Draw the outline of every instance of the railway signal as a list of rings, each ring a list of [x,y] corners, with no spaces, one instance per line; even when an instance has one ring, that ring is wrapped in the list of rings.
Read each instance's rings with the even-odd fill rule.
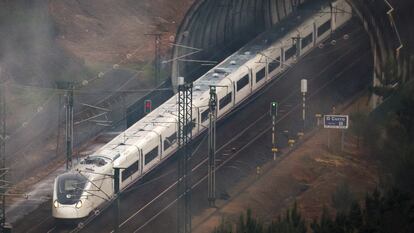
[[[145,100],[144,105],[144,112],[145,114],[149,114],[152,110],[152,101],[150,100]]]
[[[307,83],[307,79],[301,79],[301,85],[302,101],[302,113],[303,127],[302,136],[305,132],[306,124],[306,94],[308,90]]]
[[[277,102],[271,102],[271,107],[270,112],[271,116],[277,116],[278,104]]]
[[[275,129],[276,123],[276,119],[278,108],[278,103],[276,102],[271,102],[270,107],[270,112],[272,119],[272,147],[273,159],[276,160],[278,150],[276,146],[276,134]]]

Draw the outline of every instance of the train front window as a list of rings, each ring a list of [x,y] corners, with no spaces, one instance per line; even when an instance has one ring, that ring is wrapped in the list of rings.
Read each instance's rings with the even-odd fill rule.
[[[80,162],[81,164],[88,165],[94,165],[98,167],[100,167],[106,165],[107,163],[103,157],[97,156],[88,156]]]
[[[57,195],[58,201],[59,203],[69,205],[74,204],[78,202],[82,194],[86,184],[87,180],[83,175],[77,174],[72,173],[70,174],[66,174],[62,175],[58,178],[57,185]]]

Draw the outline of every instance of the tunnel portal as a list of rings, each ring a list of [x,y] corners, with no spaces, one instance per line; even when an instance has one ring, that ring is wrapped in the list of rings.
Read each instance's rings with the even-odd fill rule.
[[[176,86],[176,81],[179,76],[185,77],[187,81],[194,80],[197,76],[211,68],[219,61],[234,52],[259,34],[265,31],[276,24],[294,11],[308,0],[198,0],[191,7],[184,18],[177,32],[173,54],[173,61],[171,65],[171,73],[173,86]]]

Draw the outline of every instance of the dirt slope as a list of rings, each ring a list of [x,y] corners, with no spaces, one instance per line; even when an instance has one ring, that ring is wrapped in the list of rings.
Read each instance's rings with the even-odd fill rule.
[[[117,63],[128,57],[129,61],[123,61],[126,63],[131,62],[144,61],[152,57],[154,44],[153,37],[145,36],[146,33],[163,32],[163,41],[162,46],[164,51],[168,48],[167,41],[172,39],[180,22],[193,0],[143,0],[139,1],[127,0],[86,0],[78,1],[68,0],[66,1],[50,1],[49,5],[50,13],[55,20],[58,28],[59,28],[58,43],[77,56],[83,59],[87,64],[104,63]]]
[[[211,233],[223,218],[232,222],[237,222],[239,215],[249,209],[262,221],[267,223],[275,219],[280,215],[285,213],[286,209],[291,208],[296,200],[299,209],[308,224],[314,219],[318,219],[324,207],[328,208],[332,215],[335,211],[332,196],[342,184],[348,184],[350,197],[360,201],[365,197],[366,192],[372,192],[378,184],[378,165],[363,151],[357,149],[355,137],[348,132],[345,142],[345,152],[339,150],[340,140],[339,132],[332,131],[330,136],[328,130],[320,129],[299,147],[275,164],[271,163],[266,164],[259,175],[253,174],[229,191],[231,197],[230,201],[217,200],[217,209],[213,208],[207,209],[201,214],[194,217],[194,233]],[[327,149],[327,137],[332,136],[332,147]],[[367,103],[366,99],[362,99],[360,103]]]

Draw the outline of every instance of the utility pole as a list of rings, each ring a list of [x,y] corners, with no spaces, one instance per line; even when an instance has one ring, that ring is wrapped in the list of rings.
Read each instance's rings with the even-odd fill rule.
[[[154,36],[154,68],[155,78],[155,82],[156,86],[159,82],[160,80],[160,55],[161,37],[162,33],[148,33],[144,35],[150,36]]]
[[[115,198],[114,217],[114,233],[118,233],[119,232],[120,212],[120,196],[119,198],[120,192],[120,184],[119,180],[120,176],[120,168],[115,168],[114,166],[114,177],[113,175],[114,183],[114,190]]]
[[[70,170],[72,167],[73,160],[72,156],[73,150],[73,92],[74,86],[73,82],[69,82],[67,83],[66,98],[66,170]]]
[[[7,169],[5,165],[6,149],[5,151],[6,129],[6,108],[5,91],[4,84],[0,78],[0,128],[1,128],[0,132],[1,136],[0,141],[0,181],[1,187],[0,185],[1,205],[1,211],[0,222],[1,226],[0,231],[4,233],[5,222],[6,224],[5,207],[5,203],[6,187],[8,184],[6,183],[6,179]]]
[[[273,160],[276,160],[278,150],[276,144],[276,133],[275,129],[276,125],[276,119],[277,115],[278,103],[276,102],[271,102],[270,114],[272,118],[272,146]]]
[[[73,147],[73,113],[74,97],[74,93],[75,83],[71,81],[58,81],[57,85],[59,89],[65,90],[65,127],[66,155],[66,170],[70,170],[72,168],[72,164],[73,158],[72,159]]]
[[[190,164],[191,155],[189,146],[192,136],[193,123],[192,120],[192,83],[184,83],[184,78],[179,76],[178,85],[178,139],[179,151],[178,166],[177,189],[177,233],[191,233],[191,162]]]
[[[216,124],[217,110],[216,112],[217,101],[216,86],[210,86],[209,114],[208,149],[208,200],[210,208],[215,206],[215,166],[216,138]]]
[[[61,113],[62,97],[60,91],[58,94],[58,112],[57,128],[56,145],[56,156],[58,156],[60,151],[60,141],[61,129],[60,125],[61,121]]]

